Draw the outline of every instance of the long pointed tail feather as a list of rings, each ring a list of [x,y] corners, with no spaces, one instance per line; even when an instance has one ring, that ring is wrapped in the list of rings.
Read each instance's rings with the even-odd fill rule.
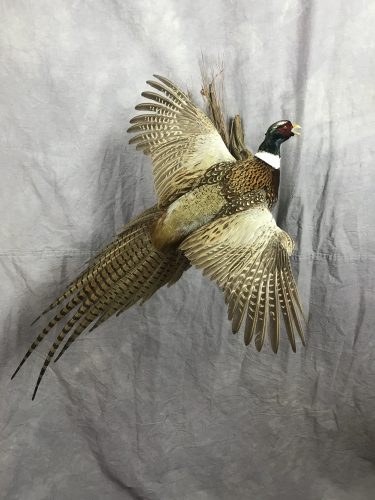
[[[66,290],[39,315],[33,321],[30,326],[34,325],[42,316],[54,309],[63,302],[70,296],[76,292],[82,289],[89,283],[91,278],[97,276],[101,270],[113,261],[121,259],[121,253],[125,246],[129,246],[132,240],[144,231],[143,222],[149,222],[150,216],[155,215],[158,209],[154,206],[147,210],[124,226],[118,235],[116,239],[102,249],[94,258],[90,260],[85,270],[67,286]]]
[[[174,283],[189,266],[189,262],[179,250],[172,249],[162,253],[154,247],[151,238],[151,229],[162,213],[157,207],[153,207],[126,225],[114,241],[103,249],[91,262],[88,268],[82,273],[68,287],[41,315],[47,313],[60,305],[60,309],[36,338],[22,359],[12,376],[14,377],[35,349],[57,324],[63,321],[70,312],[74,315],[64,324],[48,353],[40,372],[33,396],[34,399],[41,381],[50,363],[59,347],[64,344],[55,360],[56,362],[75,340],[94,322],[93,329],[100,325],[113,314],[122,312],[137,302],[143,303],[161,286]]]

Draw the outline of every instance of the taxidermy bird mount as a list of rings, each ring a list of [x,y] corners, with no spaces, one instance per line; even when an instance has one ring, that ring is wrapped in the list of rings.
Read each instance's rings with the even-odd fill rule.
[[[130,132],[136,134],[128,141],[151,158],[158,203],[124,226],[116,238],[97,255],[89,265],[42,314],[57,308],[57,312],[36,338],[13,374],[12,379],[33,351],[51,330],[71,313],[71,317],[65,321],[42,366],[33,395],[34,399],[43,375],[58,349],[57,361],[82,332],[90,327],[90,332],[113,315],[118,315],[136,303],[143,303],[161,287],[174,284],[191,264],[203,271],[204,275],[215,281],[223,291],[234,334],[244,325],[244,339],[247,346],[254,337],[256,349],[260,351],[268,333],[273,351],[278,352],[281,315],[292,349],[296,350],[296,333],[304,341],[303,314],[289,259],[295,245],[289,235],[278,227],[270,211],[278,196],[281,145],[298,132],[300,127],[287,120],[280,120],[269,126],[256,154],[252,154],[244,145],[241,121],[238,115],[227,128],[214,82],[204,81],[202,92],[208,102],[212,120],[193,103],[192,99],[168,79],[154,74],[155,79],[147,82],[151,89],[141,94],[147,101],[135,106],[140,114],[131,119]]]

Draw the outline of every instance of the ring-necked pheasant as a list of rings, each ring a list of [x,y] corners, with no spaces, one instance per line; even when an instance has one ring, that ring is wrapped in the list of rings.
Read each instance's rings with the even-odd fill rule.
[[[137,302],[142,303],[161,287],[175,283],[191,264],[199,268],[223,289],[233,332],[237,332],[243,322],[245,343],[249,344],[254,336],[257,350],[262,348],[267,332],[274,352],[278,351],[280,331],[280,314],[283,318],[292,349],[296,350],[295,333],[299,335],[304,343],[302,309],[291,270],[289,258],[294,246],[291,237],[277,226],[270,210],[278,195],[281,144],[298,132],[299,127],[286,120],[278,121],[269,127],[257,153],[239,162],[231,155],[215,127],[205,114],[175,85],[164,77],[154,75],[157,80],[146,82],[158,92],[147,91],[142,94],[150,102],[140,104],[135,108],[143,113],[133,118],[129,132],[137,133],[129,142],[151,157],[158,203],[125,226],[113,242],[102,250],[83,273],[69,285],[66,291],[41,314],[61,306],[56,314],[37,337],[13,374],[12,379],[32,352],[50,331],[72,311],[72,316],[65,323],[46,357],[33,394],[34,398],[42,378],[57,349],[65,342],[55,362],[81,333],[90,326],[92,330],[114,314],[119,314]]]

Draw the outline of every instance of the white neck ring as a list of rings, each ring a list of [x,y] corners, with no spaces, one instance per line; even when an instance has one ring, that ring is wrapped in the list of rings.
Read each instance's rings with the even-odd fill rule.
[[[280,169],[280,156],[268,152],[262,151],[258,151],[255,155],[255,156],[274,168],[276,169]]]

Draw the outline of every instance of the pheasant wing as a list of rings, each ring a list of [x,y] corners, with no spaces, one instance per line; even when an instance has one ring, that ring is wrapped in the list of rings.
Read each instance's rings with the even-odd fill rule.
[[[228,305],[228,316],[232,323],[233,333],[237,332],[244,321],[245,325],[244,339],[247,346],[254,336],[258,352],[262,347],[268,331],[272,348],[276,353],[279,345],[280,327],[280,312],[283,317],[287,332],[293,351],[296,350],[295,334],[297,333],[304,344],[303,313],[295,281],[292,274],[289,257],[293,251],[294,243],[287,233],[279,228],[267,206],[264,204],[235,214],[222,217],[200,228],[184,240],[180,247],[192,264],[203,270],[203,274],[216,281],[225,294],[225,300]]]
[[[201,177],[210,166],[222,162],[234,162],[235,158],[231,155],[217,130],[207,116],[193,103],[191,99],[169,80],[163,77],[154,75],[158,81],[146,81],[156,92],[146,91],[141,94],[152,101],[137,105],[136,109],[146,113],[134,117],[130,122],[132,126],[127,131],[137,133],[128,143],[136,145],[138,149],[151,156],[153,166],[154,180],[160,206],[166,206],[183,193],[190,189],[196,180]]]

